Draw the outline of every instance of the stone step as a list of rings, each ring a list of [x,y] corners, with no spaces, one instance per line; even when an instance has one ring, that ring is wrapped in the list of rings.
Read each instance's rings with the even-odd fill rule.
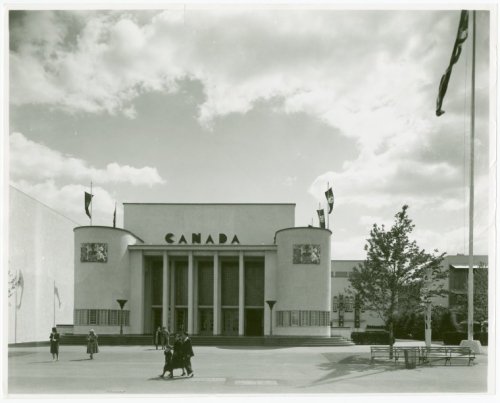
[[[248,336],[191,336],[193,346],[281,346],[285,347],[300,346],[308,347],[343,346],[350,346],[355,344],[352,341],[340,336],[324,337],[310,337],[306,336],[302,337],[288,336],[254,337]],[[99,345],[153,345],[152,339],[152,335],[99,335]],[[61,338],[61,345],[86,345],[86,335],[63,335]]]

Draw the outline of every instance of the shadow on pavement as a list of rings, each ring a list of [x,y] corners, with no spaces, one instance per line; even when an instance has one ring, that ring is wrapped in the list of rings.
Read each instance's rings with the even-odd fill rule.
[[[344,377],[349,376],[350,379],[370,376],[376,374],[389,371],[396,371],[404,367],[399,366],[394,364],[394,361],[377,361],[373,364],[371,364],[370,356],[356,355],[348,355],[348,356],[331,353],[324,353],[323,356],[329,361],[326,363],[318,364],[320,369],[327,372],[324,376],[312,382],[309,386],[315,386],[319,384],[324,384],[338,382]]]
[[[91,359],[89,358],[81,358],[83,359],[78,359],[68,360],[73,362],[84,361],[91,361]]]
[[[46,361],[41,361],[29,362],[29,364],[43,364],[57,362],[53,360],[48,360]]]
[[[34,354],[34,352],[13,352],[9,351],[8,354],[8,356],[9,358],[18,357],[26,355]]]
[[[168,378],[167,376],[163,377],[157,376],[158,377],[150,378],[149,377],[148,381],[167,381],[167,382],[183,380],[188,379],[190,379],[191,378],[181,377]]]

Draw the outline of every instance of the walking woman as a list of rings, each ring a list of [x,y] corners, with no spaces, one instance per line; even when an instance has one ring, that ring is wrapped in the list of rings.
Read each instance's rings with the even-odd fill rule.
[[[58,361],[59,347],[60,334],[57,331],[56,327],[53,327],[50,336],[49,335],[50,341],[50,353],[52,354],[53,362],[54,360]]]
[[[181,376],[185,376],[184,362],[183,349],[183,345],[182,338],[180,334],[176,334],[175,336],[175,340],[173,348],[174,349],[172,361],[172,370],[178,368],[182,369],[182,373]],[[173,377],[173,370],[171,373]]]
[[[99,352],[99,350],[97,340],[97,336],[94,331],[95,330],[91,329],[87,338],[87,354],[90,354],[90,359],[93,359],[93,354],[95,354]]]

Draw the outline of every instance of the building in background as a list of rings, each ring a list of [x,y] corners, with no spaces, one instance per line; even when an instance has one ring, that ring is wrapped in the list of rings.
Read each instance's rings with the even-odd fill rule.
[[[341,335],[348,337],[353,330],[362,331],[372,328],[379,328],[384,326],[384,322],[373,312],[363,310],[357,303],[356,299],[348,291],[350,287],[349,277],[354,268],[364,262],[360,260],[332,260],[331,282],[332,298],[332,334]],[[445,289],[449,291],[448,295],[433,298],[433,304],[448,308],[455,313],[463,311],[466,303],[468,270],[469,266],[467,255],[451,255],[445,257],[442,262],[442,270],[449,270],[449,276],[445,281]],[[488,255],[475,255],[474,260],[474,269],[488,271]],[[487,293],[487,283],[485,287],[475,287],[474,293]]]
[[[48,340],[52,324],[64,325],[73,323],[74,252],[73,229],[78,224],[15,188],[11,186],[9,190],[8,275],[9,282],[8,313],[8,344]]]

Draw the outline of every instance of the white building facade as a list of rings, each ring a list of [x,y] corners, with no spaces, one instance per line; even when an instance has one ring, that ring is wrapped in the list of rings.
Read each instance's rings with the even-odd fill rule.
[[[124,334],[149,334],[159,326],[165,326],[171,331],[184,331],[198,335],[239,335],[243,336],[282,335],[330,336],[331,294],[330,270],[331,266],[330,246],[331,234],[330,230],[308,227],[294,227],[295,204],[160,204],[126,203],[124,207],[124,229],[92,226],[74,228],[75,272],[75,312],[74,333],[86,333],[91,325],[98,333],[112,334],[120,331],[120,324]],[[121,312],[118,300],[126,301]]]

